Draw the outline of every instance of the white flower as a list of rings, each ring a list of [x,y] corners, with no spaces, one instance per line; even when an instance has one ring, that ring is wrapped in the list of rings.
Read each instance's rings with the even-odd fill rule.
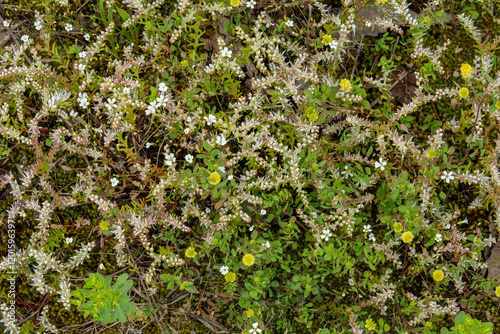
[[[191,154],[189,154],[185,156],[185,160],[189,163],[192,163],[194,158]]]
[[[68,245],[72,243],[73,242],[73,238],[72,237],[69,237],[65,238],[66,245],[67,243]]]
[[[165,164],[168,166],[172,166],[172,164],[176,161],[176,157],[175,159],[174,154],[170,153],[172,154],[167,154],[165,157]]]
[[[85,58],[87,56],[87,52],[83,51],[82,50],[79,54],[79,58]]]
[[[160,92],[165,92],[169,89],[168,88],[164,82],[162,82],[159,84],[159,88],[158,88]]]
[[[75,117],[77,116],[77,112],[76,114],[75,110],[71,110],[70,115],[70,116]]]
[[[233,179],[233,175],[229,175],[228,178],[228,180],[232,180]]]
[[[223,267],[219,268],[220,273],[225,276],[229,271],[229,270],[228,266],[221,266]]]
[[[248,2],[247,0],[246,6],[249,8],[253,9],[256,4],[255,0],[249,0]]]
[[[65,30],[69,32],[73,30],[73,25],[71,23],[67,23],[65,26]]]
[[[349,278],[348,283],[352,286],[354,286],[355,282],[354,282],[353,278]]]
[[[366,27],[371,27],[371,22],[370,21],[366,21],[365,24]]]
[[[90,39],[90,35],[89,34],[85,34],[84,37],[85,40],[89,41]]]
[[[99,268],[100,270],[104,270],[105,268],[104,264],[102,263],[100,263]]]
[[[249,231],[253,231],[254,230],[254,226],[251,226],[249,229]]]
[[[328,229],[323,229],[321,236],[320,234],[321,239],[322,239],[326,241],[328,241],[330,237],[334,236],[333,235],[332,232]]]
[[[185,128],[184,131],[186,135],[189,134],[190,130],[190,128]]]
[[[24,211],[20,211],[19,214],[21,217],[26,217],[26,213]]]
[[[293,27],[294,23],[293,20],[287,19],[289,20],[285,21],[285,24],[289,27]]]
[[[221,54],[224,57],[230,58],[232,55],[232,51],[228,49],[230,48],[224,47],[224,49],[222,49]]]
[[[206,208],[205,212],[207,213],[207,214],[211,212],[211,209],[210,208]]]
[[[346,165],[344,169],[346,170],[341,172],[342,176],[342,178],[348,177],[352,177],[353,175],[353,174],[349,172],[349,167]]]
[[[224,136],[220,135],[217,135],[216,142],[218,145],[223,146],[227,143],[227,142]]]
[[[442,177],[441,175],[441,179],[446,179],[444,180],[448,183],[449,183],[451,182],[449,181],[454,179],[454,175],[453,177],[452,172],[444,171]]]
[[[204,118],[207,123],[207,125],[211,125],[212,123],[216,123],[217,121],[216,117],[213,115],[211,114],[207,117],[206,115]]]
[[[221,166],[217,168],[223,173],[227,172],[225,171],[225,167]]]
[[[363,230],[364,233],[368,233],[371,232],[371,226],[369,225],[364,225]]]
[[[263,209],[260,211],[261,215],[264,215],[268,212],[264,209]]]
[[[157,98],[156,102],[158,107],[164,107],[166,106],[166,102],[170,101],[169,100],[166,96],[162,94]]]
[[[459,224],[467,224],[468,222],[468,218],[463,219],[465,220],[459,222]]]
[[[130,88],[129,87],[125,87],[123,88],[123,92],[125,95],[129,95],[130,93]]]
[[[78,99],[77,100],[79,104],[82,108],[86,108],[89,104],[89,102],[87,100],[87,94],[85,93],[81,93],[81,91],[78,95]]]
[[[117,107],[116,100],[115,98],[110,98],[112,99],[108,99],[108,103],[105,104],[105,105],[109,110],[113,109]]]
[[[192,118],[188,116],[186,120],[186,122],[190,123],[192,120]]]
[[[40,31],[43,27],[43,21],[35,21],[34,25],[35,25],[36,30]]]
[[[3,21],[3,26],[5,27],[9,27],[9,22],[5,21]]]
[[[253,328],[249,330],[249,333],[251,334],[255,334],[260,333],[263,331],[259,328],[258,327],[258,323],[253,323],[252,328],[253,326]]]
[[[268,28],[273,25],[275,25],[271,22],[267,22],[269,23],[266,23],[266,28]]]
[[[151,145],[151,143],[147,142],[145,145],[146,148],[149,148]]]
[[[442,235],[440,234],[436,234],[435,239],[436,242],[441,242],[442,240]]]
[[[25,43],[29,43],[30,40],[28,35],[23,35],[21,38],[21,40]]]
[[[373,233],[370,233],[369,237],[368,238],[370,241],[375,242],[376,240]]]
[[[266,248],[270,248],[271,246],[269,242],[270,241],[266,241],[266,243],[265,244],[261,244]]]
[[[334,50],[336,50],[338,46],[338,42],[336,40],[332,40],[329,44],[330,47]]]
[[[118,185],[119,182],[118,179],[117,180],[114,176],[110,181],[112,186],[114,187]]]
[[[381,159],[380,157],[379,162],[375,162],[375,168],[380,168],[382,171],[386,168],[383,166],[387,165],[387,162],[383,161],[382,157]]]

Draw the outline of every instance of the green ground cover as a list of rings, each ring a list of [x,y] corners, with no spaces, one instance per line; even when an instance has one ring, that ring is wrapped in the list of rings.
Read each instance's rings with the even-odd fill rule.
[[[328,1],[304,0],[280,2],[258,0],[202,1],[91,0],[0,0],[0,271],[0,327],[7,333],[385,333],[500,333],[498,236],[500,209],[500,91],[499,60],[500,4],[487,1],[407,1],[402,0]]]

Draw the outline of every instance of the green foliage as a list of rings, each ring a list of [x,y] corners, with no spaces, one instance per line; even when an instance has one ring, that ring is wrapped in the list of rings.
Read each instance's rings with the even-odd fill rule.
[[[455,325],[451,329],[451,331],[445,328],[441,329],[441,334],[488,334],[492,333],[493,329],[493,323],[488,322],[486,323],[481,321],[477,319],[474,319],[469,315],[462,311],[455,317]]]
[[[83,289],[78,288],[70,294],[78,299],[70,301],[80,310],[84,312],[84,316],[93,315],[93,321],[99,321],[105,324],[111,323],[118,319],[122,324],[135,312],[136,306],[134,302],[130,302],[130,297],[126,294],[133,286],[133,280],[127,280],[128,274],[124,273],[117,278],[112,287],[110,284],[113,278],[109,277],[104,277],[100,274],[90,274],[89,278],[85,280],[85,284]]]

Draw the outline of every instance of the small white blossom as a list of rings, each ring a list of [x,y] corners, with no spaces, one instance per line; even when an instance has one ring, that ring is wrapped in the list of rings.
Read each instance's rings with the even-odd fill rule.
[[[7,21],[3,21],[3,26],[5,27],[9,27],[9,22]]]
[[[366,27],[371,27],[371,25],[372,25],[370,21],[366,21],[365,24]]]
[[[223,267],[219,268],[220,273],[225,276],[229,271],[229,270],[228,266],[224,266],[226,265],[222,266]]]
[[[216,117],[213,115],[211,114],[207,117],[206,115],[204,118],[207,123],[207,125],[211,125],[212,123],[216,123],[217,121]]]
[[[332,232],[328,229],[323,229],[321,236],[320,234],[321,239],[325,240],[323,241],[328,241],[330,237],[331,238],[333,236]]]
[[[285,24],[289,27],[293,27],[294,23],[293,20],[287,19],[289,20],[285,21]]]
[[[20,211],[19,214],[21,217],[26,217],[26,213],[24,211]]]
[[[255,0],[249,0],[248,2],[247,0],[246,6],[249,8],[253,9],[256,4]]]
[[[228,180],[232,180],[233,179],[233,175],[229,175],[228,178]]]
[[[110,181],[112,186],[114,187],[118,185],[119,182],[118,179],[117,180],[114,176]]]
[[[352,177],[353,175],[353,174],[349,172],[349,167],[346,165],[344,168],[345,170],[341,172],[342,176],[342,178]]]
[[[225,167],[221,166],[217,168],[223,173],[227,172],[225,171]]]
[[[221,146],[227,145],[226,144],[227,142],[224,136],[220,135],[219,134],[216,138],[216,143]]]
[[[254,230],[254,226],[251,226],[249,229],[250,232]]]
[[[383,161],[382,157],[381,159],[380,157],[379,162],[375,162],[375,168],[379,168],[383,171],[385,168],[384,166],[388,165],[387,164],[387,162]]]
[[[162,82],[159,84],[159,88],[158,88],[160,92],[165,92],[169,89],[168,88],[164,82]]]
[[[355,283],[353,278],[349,278],[348,283],[352,286],[354,286]]]
[[[188,163],[192,163],[194,158],[191,154],[187,154],[185,157],[185,159]]]
[[[88,53],[84,51],[81,51],[79,54],[79,58],[85,58],[86,57]]]
[[[186,135],[189,134],[190,130],[190,128],[186,128],[185,127],[184,132]]]
[[[34,25],[35,25],[36,30],[39,31],[43,28],[43,21],[35,21]]]
[[[206,208],[205,212],[207,213],[207,214],[211,212],[211,209],[210,208]]]
[[[261,215],[264,215],[268,212],[264,209],[263,209],[260,211]]]
[[[454,175],[453,177],[452,172],[444,171],[442,177],[441,175],[441,179],[443,179],[447,182],[445,183],[449,183],[451,182],[449,181],[454,179]]]
[[[28,35],[23,35],[21,38],[21,40],[25,43],[29,43],[30,39]]]
[[[74,239],[72,237],[69,237],[65,238],[66,245],[67,243],[68,245],[74,242],[73,241]]]
[[[258,323],[253,323],[252,328],[253,326],[253,328],[249,330],[249,333],[251,334],[255,334],[260,333],[263,331],[259,328],[258,327]]]
[[[115,98],[110,98],[112,99],[108,99],[108,102],[104,105],[110,110],[115,109],[117,107],[116,100]]]
[[[370,233],[371,231],[371,226],[369,225],[364,225],[363,229],[363,233]]]
[[[442,235],[440,234],[436,234],[435,239],[436,243],[437,241],[438,243],[442,241]]]
[[[192,118],[188,116],[186,119],[186,122],[190,123],[192,120]]]
[[[266,241],[266,243],[262,244],[265,248],[270,248],[271,246],[269,242],[270,241]]]
[[[72,117],[76,117],[77,115],[78,114],[74,111],[76,110],[71,110],[70,115]]]
[[[468,218],[463,219],[465,220],[459,222],[458,224],[468,224]]]
[[[232,52],[228,47],[224,47],[221,52],[221,55],[224,57],[230,58],[232,56]]]
[[[165,157],[165,164],[168,166],[172,166],[172,164],[176,161],[176,157],[175,159],[174,154],[170,153],[172,154],[167,154]]]
[[[152,143],[147,142],[145,145],[146,148],[150,148],[151,144]]]
[[[90,35],[89,34],[85,34],[84,37],[85,40],[89,41],[90,39]]]
[[[376,240],[376,239],[373,233],[370,233],[369,237],[368,238],[370,241],[375,242]]]
[[[65,30],[69,32],[73,30],[73,25],[71,23],[67,23],[65,26]]]
[[[100,270],[104,270],[105,268],[104,264],[102,263],[100,263],[99,268]]]
[[[123,90],[123,94],[128,95],[130,94],[130,88],[128,87],[124,87]]]

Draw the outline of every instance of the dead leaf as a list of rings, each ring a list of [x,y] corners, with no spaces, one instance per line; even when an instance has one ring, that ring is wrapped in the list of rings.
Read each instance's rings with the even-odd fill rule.
[[[217,202],[214,206],[216,210],[220,208],[221,206],[222,208],[223,203],[219,202]]]
[[[488,266],[488,277],[487,275],[488,280],[491,280],[500,278],[500,248],[495,247],[491,249],[491,254],[487,260],[486,259],[486,263]]]
[[[451,103],[450,101],[451,106],[456,106],[458,103],[459,102],[455,99],[451,99]]]
[[[402,130],[408,133],[409,133],[409,131],[406,125],[402,123],[401,122],[401,126]]]
[[[463,50],[463,48],[459,48],[458,45],[455,51],[456,55],[457,54]]]

